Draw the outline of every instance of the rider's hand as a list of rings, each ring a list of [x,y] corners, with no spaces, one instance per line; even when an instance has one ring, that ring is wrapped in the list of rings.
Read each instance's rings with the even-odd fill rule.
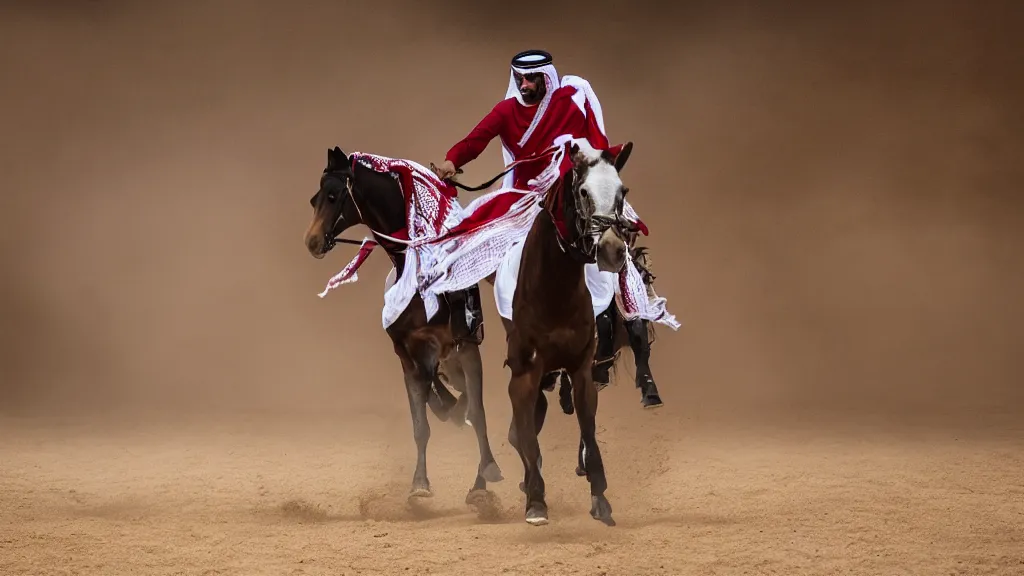
[[[441,180],[445,180],[451,177],[456,174],[456,169],[453,163],[449,160],[445,160],[441,165],[437,167],[436,174]]]

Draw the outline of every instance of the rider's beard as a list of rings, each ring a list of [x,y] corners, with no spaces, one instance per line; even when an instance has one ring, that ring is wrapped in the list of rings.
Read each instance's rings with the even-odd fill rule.
[[[534,105],[539,103],[543,98],[546,91],[544,81],[539,81],[534,89],[520,89],[520,94],[522,95],[524,103],[528,105]]]

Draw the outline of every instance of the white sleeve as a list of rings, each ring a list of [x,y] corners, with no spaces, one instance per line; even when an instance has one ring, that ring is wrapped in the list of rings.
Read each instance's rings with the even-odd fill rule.
[[[570,75],[562,77],[561,86],[571,86],[577,89],[572,98],[579,108],[585,113],[584,102],[588,100],[598,126],[601,131],[606,134],[606,130],[603,117],[603,112],[600,103],[589,82],[581,77]]]

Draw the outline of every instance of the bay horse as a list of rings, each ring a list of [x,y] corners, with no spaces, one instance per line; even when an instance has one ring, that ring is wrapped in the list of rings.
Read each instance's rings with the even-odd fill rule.
[[[592,300],[585,279],[584,264],[596,262],[602,271],[617,272],[625,265],[627,254],[625,236],[636,228],[622,216],[624,198],[628,191],[618,176],[633,148],[629,141],[614,158],[608,151],[597,151],[584,141],[574,141],[569,148],[572,167],[545,197],[543,206],[524,241],[512,307],[512,319],[503,323],[507,333],[507,364],[511,372],[509,391],[514,416],[508,439],[517,450],[524,465],[524,481],[519,487],[526,493],[526,522],[537,526],[549,523],[538,438],[544,422],[547,406],[541,383],[545,374],[564,369],[570,376],[572,398],[580,430],[579,467],[591,485],[591,516],[613,527],[612,508],[606,496],[607,482],[596,434],[597,389],[591,374],[596,347],[596,323]]]
[[[401,364],[410,407],[417,458],[409,498],[433,496],[426,467],[426,451],[431,432],[426,411],[428,404],[439,420],[446,421],[456,412],[456,400],[439,378],[441,371],[461,395],[466,415],[456,414],[453,420],[459,425],[468,420],[476,434],[480,453],[477,475],[466,499],[469,504],[486,489],[487,484],[504,480],[489,445],[482,391],[482,363],[479,347],[483,340],[482,321],[478,285],[465,290],[441,295],[437,314],[428,322],[423,300],[417,293],[397,320],[386,329]],[[332,249],[344,231],[360,223],[370,229],[375,239],[388,255],[395,268],[396,278],[400,278],[405,265],[405,246],[380,235],[392,237],[407,227],[406,200],[399,182],[387,173],[381,173],[351,159],[338,147],[328,150],[327,164],[320,179],[319,190],[309,199],[314,214],[303,238],[307,249],[314,258],[321,259]],[[474,327],[466,326],[465,313],[468,307],[474,307],[473,311],[481,323]],[[453,324],[462,328],[460,335],[453,331]]]
[[[653,322],[625,322],[614,299],[606,311],[597,317],[599,335],[601,330],[600,321],[608,322],[611,335],[607,342],[598,341],[598,348],[595,354],[593,374],[602,369],[607,379],[609,370],[616,369],[622,350],[627,347],[632,350],[636,372],[636,387],[640,389],[641,403],[646,410],[663,406],[659,390],[652,378],[642,376],[650,374],[650,348],[656,338]],[[634,246],[635,235],[631,233],[629,256],[638,271],[645,286],[648,298],[657,298],[648,247]],[[569,375],[562,370],[546,373],[542,381],[542,389],[549,392],[554,391],[555,385],[559,384],[559,404],[565,414],[572,415],[574,411]],[[597,384],[599,392],[609,385],[598,380]],[[582,476],[582,471],[576,470]]]

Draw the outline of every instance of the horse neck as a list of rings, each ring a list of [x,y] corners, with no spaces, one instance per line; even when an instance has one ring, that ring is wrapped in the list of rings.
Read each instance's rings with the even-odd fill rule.
[[[379,173],[355,161],[353,172],[353,184],[358,191],[359,208],[364,224],[376,232],[391,235],[407,227],[405,200],[400,186],[396,180],[388,175]],[[397,246],[387,240],[377,237],[376,240],[387,253],[400,275],[405,258],[403,246]]]
[[[537,249],[534,257],[538,259],[538,263],[530,266],[544,271],[543,283],[550,284],[550,290],[556,290],[560,288],[570,291],[585,285],[584,263],[568,252],[571,248],[565,247],[560,243],[559,234],[550,213],[545,210],[540,213],[539,217],[535,220],[537,240],[535,245]]]

